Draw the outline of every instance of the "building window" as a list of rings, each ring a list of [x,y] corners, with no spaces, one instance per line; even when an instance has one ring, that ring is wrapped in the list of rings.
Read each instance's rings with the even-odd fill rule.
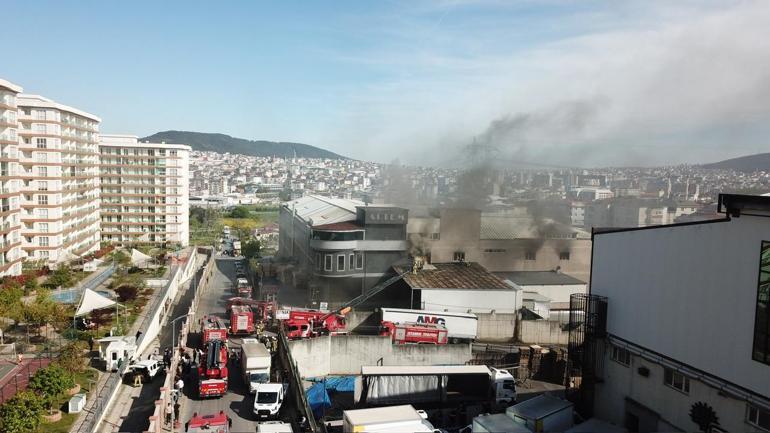
[[[465,253],[462,251],[456,251],[458,252],[454,252],[453,259],[455,261],[465,261]]]
[[[49,246],[49,237],[45,236],[40,236],[42,237],[38,237],[38,245],[42,247],[46,247]]]
[[[749,404],[747,407],[747,421],[748,423],[763,429],[770,431],[770,411],[764,410],[757,407]]]
[[[752,359],[759,362],[770,365],[770,241],[763,241],[761,247],[759,278],[757,295],[755,319]]]
[[[40,250],[42,251],[38,251],[38,257],[43,258],[47,258],[50,256],[50,252],[47,250]]]
[[[46,195],[39,195],[38,198],[38,205],[48,205],[48,196]]]
[[[48,209],[36,209],[36,211],[38,218],[45,219],[49,218],[48,217]]]
[[[485,249],[484,252],[487,253],[504,253],[508,250],[504,249]]]
[[[35,124],[34,127],[35,131],[38,132],[42,133],[46,133],[47,129],[47,128],[46,124]]]
[[[349,270],[353,270],[355,267],[355,255],[351,253],[350,255],[349,253],[349,261],[348,268]]]
[[[47,181],[37,181],[38,191],[46,191],[48,190],[48,186]]]
[[[322,263],[321,260],[321,254],[317,253],[316,256],[315,262],[315,266],[316,270],[320,270],[321,268]]]
[[[563,252],[559,253],[559,259],[562,260],[570,260],[570,252]]]
[[[36,147],[40,149],[44,149],[47,148],[47,139],[45,138],[37,138],[36,141]]]
[[[611,359],[627,367],[631,365],[631,352],[626,349],[616,346],[612,346]]]
[[[338,255],[337,258],[338,262],[337,263],[337,271],[345,271],[345,256],[343,253],[342,255]]]
[[[439,240],[440,238],[440,233],[431,233],[429,237],[430,237],[431,240]]]
[[[333,261],[333,256],[331,255],[325,255],[324,260],[324,270],[327,271],[332,271]]]
[[[525,260],[530,261],[535,261],[536,259],[536,253],[534,252],[526,252],[525,255]]]
[[[41,177],[47,177],[48,173],[47,171],[47,167],[38,167],[38,176]]]
[[[39,223],[39,231],[45,233],[47,233],[49,230],[49,224],[47,223]]]
[[[39,162],[47,162],[47,153],[45,152],[37,152],[36,157],[36,161]]]
[[[364,260],[363,259],[363,254],[359,252],[357,253],[356,254],[356,269],[363,269]]]
[[[689,378],[678,372],[672,369],[668,368],[664,368],[664,384],[684,393],[689,393],[690,387],[690,382]]]

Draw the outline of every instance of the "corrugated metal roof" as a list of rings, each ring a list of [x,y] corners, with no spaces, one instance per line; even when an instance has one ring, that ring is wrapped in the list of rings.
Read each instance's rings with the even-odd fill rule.
[[[349,222],[341,222],[328,224],[318,225],[313,226],[313,230],[330,231],[344,232],[355,231],[365,231],[364,227],[360,226],[353,222]]]
[[[313,195],[309,195],[286,203],[285,206],[290,210],[294,211],[298,217],[312,225],[321,225],[347,221],[352,221],[356,219],[356,206],[364,206],[364,203],[356,200],[337,199]]]
[[[528,216],[510,216],[490,215],[482,214],[480,222],[480,239],[485,240],[492,240],[525,239],[543,238],[537,227],[534,219]],[[584,230],[550,220],[547,220],[542,223],[547,225],[545,238],[590,238],[590,234]]]
[[[423,269],[415,273],[408,273],[403,280],[413,289],[464,289],[487,290],[512,290],[512,287],[477,263],[471,262],[459,262],[455,263],[433,263],[432,265],[436,269]],[[397,273],[403,273],[407,268],[393,266]]]
[[[518,285],[524,286],[531,285],[583,285],[587,283],[569,275],[560,272],[550,271],[514,271],[512,272],[495,272],[494,274],[502,279],[506,279]]]

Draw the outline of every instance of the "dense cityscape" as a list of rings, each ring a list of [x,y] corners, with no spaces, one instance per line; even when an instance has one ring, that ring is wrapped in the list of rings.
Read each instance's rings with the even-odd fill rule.
[[[416,1],[313,3],[232,2],[209,6],[172,0],[142,7],[129,3],[49,3],[10,1],[0,6],[8,39],[0,69],[0,433],[349,433],[539,433],[770,432],[770,153],[765,153],[770,109],[766,92],[768,3],[760,0],[664,3]]]

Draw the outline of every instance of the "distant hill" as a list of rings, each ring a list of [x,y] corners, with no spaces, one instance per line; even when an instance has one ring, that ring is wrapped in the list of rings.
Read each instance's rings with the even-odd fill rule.
[[[296,157],[313,158],[343,159],[347,158],[332,152],[306,144],[286,142],[275,142],[260,140],[255,141],[232,137],[228,135],[216,133],[205,133],[185,131],[172,131],[159,132],[147,137],[141,138],[140,141],[146,141],[158,143],[162,142],[178,144],[186,144],[199,151],[210,151],[222,153],[228,152],[230,153],[264,157],[274,156],[279,157],[292,157],[296,151]]]
[[[770,170],[770,153],[763,153],[740,157],[703,165],[704,168],[717,169],[730,169],[742,172],[766,171]]]

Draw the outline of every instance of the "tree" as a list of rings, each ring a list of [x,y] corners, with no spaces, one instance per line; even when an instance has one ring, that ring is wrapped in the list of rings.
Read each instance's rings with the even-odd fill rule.
[[[41,416],[44,410],[44,402],[36,393],[29,391],[20,391],[13,397],[5,402],[0,408],[0,431],[7,433],[28,433],[36,430],[41,422]]]
[[[112,311],[105,309],[97,309],[90,312],[90,320],[95,324],[97,333],[100,327],[109,323],[112,321]]]
[[[71,287],[74,283],[74,278],[71,270],[69,266],[65,265],[60,265],[48,278],[47,283],[49,286],[58,287],[58,286],[65,287]]]
[[[85,368],[85,359],[82,355],[83,347],[81,346],[83,342],[73,342],[61,349],[57,362],[62,368],[71,373],[77,373],[82,372]]]
[[[113,259],[118,266],[124,267],[129,266],[131,262],[131,258],[128,254],[123,251],[115,251],[113,254]]]
[[[251,239],[243,243],[242,248],[242,253],[244,257],[249,258],[254,258],[259,256],[261,246],[259,241],[255,239]]]
[[[74,387],[75,383],[72,374],[57,364],[52,364],[36,371],[30,380],[29,384],[29,388],[39,393],[47,407],[52,411],[59,398],[65,391]]]
[[[26,271],[23,275],[25,279],[24,282],[24,289],[27,294],[38,289],[39,285],[37,278],[36,271]]]
[[[250,212],[248,208],[244,206],[237,206],[231,210],[229,214],[230,218],[242,219],[249,218],[250,216]]]
[[[19,285],[0,287],[0,317],[7,317],[16,320],[20,318],[18,314],[20,307],[21,299],[24,295],[24,291]]]

